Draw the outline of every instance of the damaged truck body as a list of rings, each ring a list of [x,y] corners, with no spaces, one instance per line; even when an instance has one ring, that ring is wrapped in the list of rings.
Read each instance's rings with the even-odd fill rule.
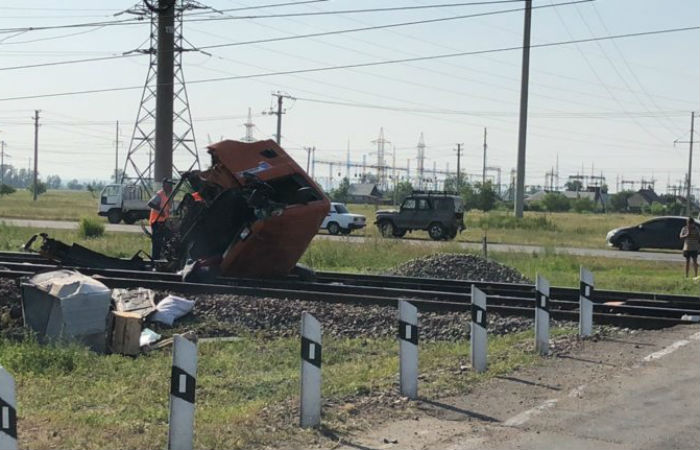
[[[210,145],[207,149],[211,157],[211,168],[182,173],[179,182],[167,200],[174,206],[172,215],[165,220],[162,259],[154,262],[149,257],[138,254],[130,259],[111,258],[76,244],[68,245],[41,234],[42,242],[38,252],[48,258],[65,265],[142,270],[184,271],[184,278],[193,280],[208,275],[267,278],[285,276],[292,272],[318,230],[330,207],[330,202],[320,188],[298,164],[274,141],[268,140],[249,143],[227,140]],[[33,236],[24,247],[30,250],[37,236]]]

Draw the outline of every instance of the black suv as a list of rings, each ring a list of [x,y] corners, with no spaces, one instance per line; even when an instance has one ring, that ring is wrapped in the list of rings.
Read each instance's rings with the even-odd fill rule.
[[[383,237],[403,237],[407,231],[420,230],[427,230],[432,240],[442,240],[453,239],[457,233],[465,229],[463,218],[463,206],[461,198],[457,194],[441,191],[413,191],[413,193],[405,199],[399,210],[381,210],[376,212],[376,224]]]

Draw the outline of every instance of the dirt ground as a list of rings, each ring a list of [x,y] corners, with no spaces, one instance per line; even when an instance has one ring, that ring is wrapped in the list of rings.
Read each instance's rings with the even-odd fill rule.
[[[571,414],[571,410],[580,411],[586,403],[600,403],[624,388],[626,379],[634,380],[643,365],[656,364],[662,360],[643,361],[648,355],[661,351],[662,358],[668,345],[674,350],[691,343],[696,347],[699,327],[688,325],[660,330],[632,331],[599,339],[581,341],[561,354],[546,358],[542,364],[517,371],[507,376],[496,377],[478,385],[467,395],[439,400],[424,398],[409,403],[401,413],[381,410],[370,411],[363,419],[367,426],[333,443],[325,448],[363,449],[522,448],[514,434],[530,432],[538,434],[540,424],[532,425],[540,415],[546,428],[547,413],[551,411],[552,421],[561,413]],[[700,375],[692,372],[697,364],[695,355],[690,377],[695,385]],[[619,420],[621,428],[634,429],[621,414]],[[557,412],[557,407],[572,402],[566,410]],[[685,353],[694,352],[694,346],[688,345]],[[610,448],[627,448],[623,445],[616,446],[611,444]],[[679,364],[690,365],[687,361],[680,360]],[[681,443],[673,448],[686,448]]]

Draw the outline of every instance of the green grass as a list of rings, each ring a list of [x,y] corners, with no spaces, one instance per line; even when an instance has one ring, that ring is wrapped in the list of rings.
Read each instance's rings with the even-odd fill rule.
[[[94,217],[101,221],[107,220],[97,216],[98,200],[97,193],[95,199],[88,191],[50,190],[39,196],[35,203],[32,199],[32,194],[24,188],[10,195],[0,196],[0,218],[19,218],[53,220],[69,220],[76,221],[82,216]]]
[[[168,396],[171,356],[168,350],[133,358],[97,355],[77,347],[41,346],[30,340],[20,343],[0,340],[0,362],[16,377],[19,409],[19,440],[24,448],[164,448],[167,436]],[[200,448],[246,448],[293,442],[306,442],[314,435],[296,428],[299,378],[299,342],[297,338],[259,339],[245,337],[235,342],[199,344],[199,357],[195,447]],[[356,396],[373,396],[395,390],[398,366],[396,339],[344,339],[324,338],[323,398],[344,406],[337,408],[325,408],[323,421],[326,426],[340,430],[347,426],[347,415],[352,413]],[[430,397],[463,392],[474,382],[511,372],[516,368],[535,364],[539,359],[532,350],[532,332],[525,332],[490,339],[489,347],[490,365],[487,373],[479,375],[471,372],[458,373],[460,362],[469,359],[468,342],[425,342],[420,348],[421,395]],[[572,334],[575,330],[558,328],[553,335]]]
[[[130,257],[140,249],[144,250],[150,254],[150,240],[145,235],[138,233],[122,233],[106,231],[102,237],[96,238],[85,238],[80,235],[78,230],[49,230],[36,228],[9,226],[0,221],[0,251],[18,251],[32,235],[43,232],[47,232],[49,236],[70,244],[74,242],[94,250],[108,255],[120,257]]]

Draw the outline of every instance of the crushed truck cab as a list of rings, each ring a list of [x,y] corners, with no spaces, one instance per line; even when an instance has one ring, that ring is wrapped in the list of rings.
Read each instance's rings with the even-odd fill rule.
[[[183,279],[190,281],[203,280],[220,275],[239,277],[269,278],[286,276],[292,272],[318,230],[329,210],[330,202],[321,189],[306,173],[275,141],[269,140],[250,143],[226,140],[208,146],[211,159],[210,169],[181,173],[179,182],[167,200],[172,206],[172,214],[165,219],[161,260],[148,262],[135,255],[131,260],[111,258],[76,245],[70,246],[41,235],[43,240],[39,253],[58,262],[86,267],[119,268],[138,270],[156,270],[183,271]],[[30,249],[37,235],[26,244],[25,249]],[[300,277],[304,270],[298,269]]]
[[[183,199],[184,214],[169,221],[174,232],[182,238],[168,244],[179,251],[178,259],[216,261],[221,274],[232,276],[275,277],[289,274],[303,254],[318,230],[330,207],[330,202],[319,187],[276,142],[270,140],[248,143],[226,140],[207,147],[212,159],[211,169],[186,173],[183,177],[197,196]]]

